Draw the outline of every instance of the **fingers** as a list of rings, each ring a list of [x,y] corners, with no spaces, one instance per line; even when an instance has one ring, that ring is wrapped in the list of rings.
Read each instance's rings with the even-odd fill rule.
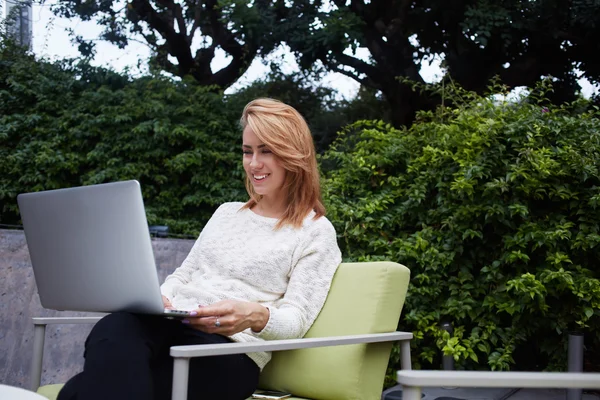
[[[207,328],[212,333],[217,333],[226,336],[230,336],[241,331],[246,329],[239,324],[244,321],[236,321],[229,317],[215,317],[215,320],[213,324]]]
[[[224,317],[211,316],[209,317],[197,317],[187,318],[181,321],[186,324],[194,328],[207,333],[218,333],[224,335],[228,335],[236,333],[230,318]]]
[[[249,303],[232,300],[225,300],[206,306],[200,306],[195,311],[197,316],[184,319],[182,322],[194,328],[207,333],[216,333],[228,336],[243,331],[251,326],[248,316],[247,307]]]
[[[212,317],[231,314],[234,312],[234,309],[230,303],[230,301],[222,301],[206,306],[201,306],[200,304],[196,310],[198,317]]]
[[[162,297],[163,303],[165,309],[174,309],[174,308],[172,304],[168,298],[163,295]]]

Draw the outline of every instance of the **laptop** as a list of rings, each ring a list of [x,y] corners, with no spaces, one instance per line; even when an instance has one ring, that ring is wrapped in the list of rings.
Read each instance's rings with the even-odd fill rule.
[[[18,195],[17,199],[41,303],[44,308],[59,310],[105,312],[125,311],[184,318],[189,312],[178,310],[166,310],[163,305],[153,251],[139,182],[131,180],[118,182],[22,194]]]

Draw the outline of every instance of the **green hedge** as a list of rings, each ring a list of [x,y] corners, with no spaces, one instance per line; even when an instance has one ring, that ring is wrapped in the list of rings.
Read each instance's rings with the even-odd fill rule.
[[[420,114],[418,121],[408,130],[397,130],[383,123],[359,122],[347,128],[322,161],[329,168],[324,184],[330,217],[338,231],[343,254],[350,260],[392,259],[411,268],[411,284],[399,329],[414,331],[413,358],[417,368],[441,368],[441,349],[456,360],[458,368],[503,370],[512,369],[564,369],[566,365],[566,333],[570,330],[584,331],[588,357],[598,367],[600,344],[600,209],[600,114],[585,101],[555,109],[543,108],[534,97],[520,103],[504,102],[459,91],[455,96],[458,106]],[[454,325],[454,337],[440,329],[440,323],[448,321]],[[399,367],[397,348],[390,367]]]
[[[246,198],[241,165],[241,133],[238,125],[239,113],[227,108],[222,96],[192,82],[176,82],[160,76],[137,79],[133,81],[111,72],[86,65],[59,65],[36,61],[33,57],[17,52],[4,51],[0,64],[0,223],[8,224],[20,222],[15,198],[17,193],[138,178],[141,182],[150,224],[168,224],[173,232],[196,234],[217,206],[223,202]]]

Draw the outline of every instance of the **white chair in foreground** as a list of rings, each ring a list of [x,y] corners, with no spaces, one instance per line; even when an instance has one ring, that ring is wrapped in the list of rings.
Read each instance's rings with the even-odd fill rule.
[[[421,389],[425,387],[455,387],[466,388],[470,387],[489,388],[511,388],[568,389],[600,389],[600,373],[576,373],[564,372],[560,373],[550,372],[500,372],[478,371],[416,371],[402,370],[397,372],[397,380],[402,386],[402,400],[421,400],[422,396]]]
[[[34,392],[20,388],[6,385],[0,383],[0,399],[5,400],[46,400],[46,398]]]

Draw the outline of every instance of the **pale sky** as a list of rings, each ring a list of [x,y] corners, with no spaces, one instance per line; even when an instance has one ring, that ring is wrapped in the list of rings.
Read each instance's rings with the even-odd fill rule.
[[[36,55],[46,57],[52,60],[79,56],[77,48],[71,44],[66,28],[70,28],[86,39],[97,38],[102,29],[93,22],[84,22],[77,19],[67,19],[54,16],[47,5],[34,4],[32,12],[33,26],[33,50]],[[123,50],[105,41],[97,41],[96,46],[96,54],[93,65],[108,66],[119,72],[128,67],[133,75],[145,72],[145,65],[144,60],[148,59],[149,49],[142,43],[132,42]],[[340,96],[349,99],[355,95],[359,86],[357,82],[339,73],[329,73],[321,84],[337,90]],[[258,57],[245,74],[226,92],[231,92],[257,79],[265,76],[269,69]],[[299,69],[292,55],[285,48],[281,48],[269,56],[268,60],[279,60],[283,58],[282,70],[289,73]],[[435,58],[431,64],[424,64],[421,70],[421,75],[426,82],[435,82],[441,80],[440,58]],[[217,70],[228,64],[223,51],[215,57],[211,66],[213,70]],[[582,86],[584,96],[588,97],[595,91],[599,91],[598,87],[593,87],[587,80],[583,79],[579,81]],[[367,57],[369,53],[367,49],[359,49],[358,56]],[[141,70],[138,66],[138,60],[142,60]]]

